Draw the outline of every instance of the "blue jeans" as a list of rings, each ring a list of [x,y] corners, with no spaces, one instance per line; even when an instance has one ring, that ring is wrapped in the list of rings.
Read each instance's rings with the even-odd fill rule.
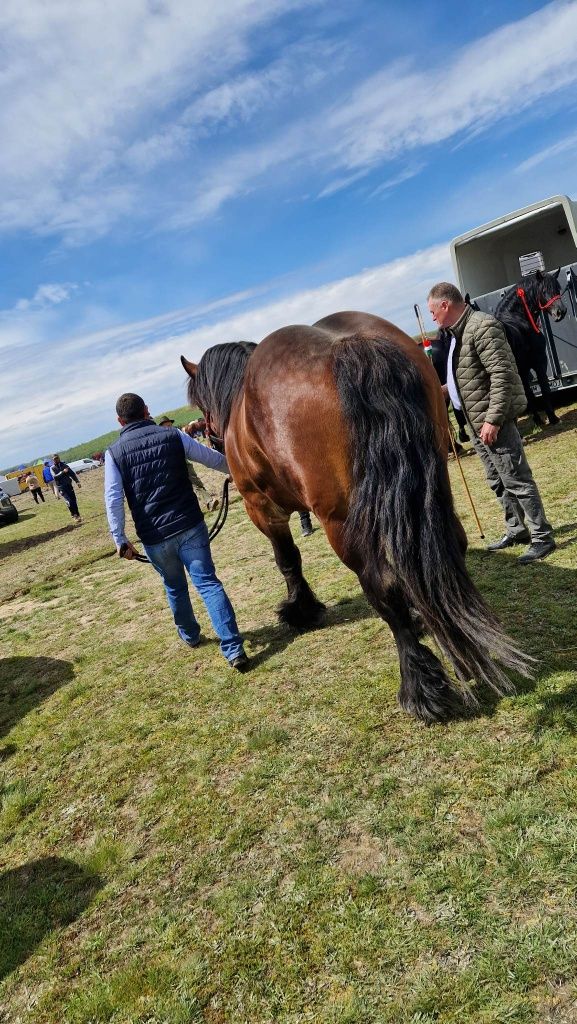
[[[162,578],[178,632],[182,639],[193,645],[200,639],[200,628],[193,611],[185,572],[186,568],[194,585],[205,605],[214,629],[220,641],[220,648],[225,658],[230,661],[243,652],[243,642],[238,630],[233,608],[222,584],[217,577],[211,554],[207,528],[204,521],[192,529],[184,531],[158,544],[145,546],[146,553],[150,561]]]

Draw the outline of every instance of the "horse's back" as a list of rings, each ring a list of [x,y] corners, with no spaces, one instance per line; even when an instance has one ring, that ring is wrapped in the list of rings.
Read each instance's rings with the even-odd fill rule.
[[[355,311],[342,311],[323,318],[315,323],[312,327],[321,331],[335,342],[354,335],[365,335],[369,337],[383,337],[410,352],[419,348],[410,337],[389,321],[373,314]]]
[[[436,373],[429,359],[411,337],[390,322],[373,314],[355,311],[342,311],[323,318],[312,325],[294,325],[281,328],[265,337],[255,350],[248,365],[245,380],[245,391],[272,408],[282,408],[288,403],[299,401],[311,402],[318,409],[321,405],[338,403],[336,384],[333,370],[335,346],[349,338],[383,339],[391,343],[416,365],[422,379],[432,418],[437,424],[446,422],[446,408]]]
[[[295,325],[284,327],[268,335],[255,349],[246,367],[243,396],[234,416],[236,430],[246,452],[248,439],[255,454],[255,463],[266,462],[273,466],[278,479],[286,482],[287,489],[299,496],[303,505],[320,513],[322,507],[343,510],[350,488],[350,449],[354,431],[340,400],[335,373],[335,348],[348,339],[384,339],[403,351],[409,360],[418,366],[430,412],[441,437],[446,423],[445,404],[436,374],[430,362],[413,340],[393,324],[372,314],[346,311],[328,316],[311,325]]]

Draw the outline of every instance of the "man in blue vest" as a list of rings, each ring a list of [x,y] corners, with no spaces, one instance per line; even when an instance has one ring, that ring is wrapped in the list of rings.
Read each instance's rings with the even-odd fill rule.
[[[233,668],[243,671],[249,666],[231,603],[215,572],[206,525],[188,476],[186,458],[227,474],[228,468],[225,457],[175,429],[157,426],[141,396],[128,393],[120,396],[116,404],[117,417],[122,429],[119,437],[105,453],[105,502],[109,527],[119,555],[131,559],[137,552],[124,533],[124,496],[128,503],[137,533],[153,566],[161,576],[179,636],[192,649],[201,642],[200,627],[193,613],[185,572],[186,568],[207,610],[224,656]]]

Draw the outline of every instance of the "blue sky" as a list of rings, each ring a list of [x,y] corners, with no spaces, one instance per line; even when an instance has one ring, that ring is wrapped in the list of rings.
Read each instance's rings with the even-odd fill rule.
[[[0,467],[82,441],[115,426],[114,401],[123,390],[139,391],[156,413],[184,403],[184,378],[177,358],[181,351],[194,360],[213,343],[244,338],[257,341],[284,323],[307,322],[345,307],[375,311],[414,333],[413,302],[424,303],[429,285],[451,274],[448,243],[452,236],[508,211],[561,192],[577,196],[577,3],[481,2],[473,9],[456,2],[415,3],[329,0],[127,0],[59,0],[4,0],[0,12],[3,65],[0,77],[0,226],[3,258],[0,279]]]

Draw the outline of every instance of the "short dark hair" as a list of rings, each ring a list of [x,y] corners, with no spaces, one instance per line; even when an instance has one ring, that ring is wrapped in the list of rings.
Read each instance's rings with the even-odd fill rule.
[[[120,396],[116,403],[116,413],[118,417],[128,422],[138,421],[145,418],[145,402],[140,396],[133,393],[125,393]]]
[[[464,301],[461,293],[457,287],[453,284],[448,282],[439,282],[432,287],[428,295],[428,299],[446,301],[452,303],[460,303]]]

